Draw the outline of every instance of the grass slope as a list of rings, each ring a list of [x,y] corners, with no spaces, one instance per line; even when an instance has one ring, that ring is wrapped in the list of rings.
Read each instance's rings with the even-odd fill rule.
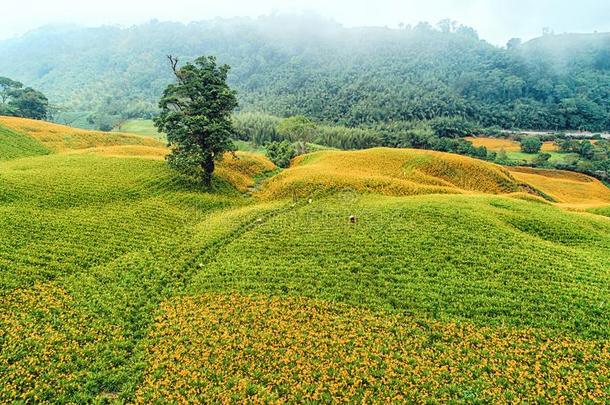
[[[602,215],[570,212],[519,191],[523,184],[503,167],[452,155],[419,151],[378,149],[356,152],[324,151],[305,156],[255,191],[259,180],[276,168],[262,156],[245,153],[227,157],[219,166],[213,190],[206,192],[169,169],[152,150],[160,145],[134,143],[133,137],[103,139],[100,133],[79,136],[55,126],[44,134],[30,122],[14,123],[22,129],[50,137],[55,154],[0,161],[0,402],[190,402],[339,401],[601,402],[610,395],[610,307],[610,220]]]
[[[117,130],[118,132],[135,134],[154,138],[163,141],[167,140],[165,134],[159,132],[155,126],[152,120],[138,119],[131,119],[133,120],[128,120],[122,123]]]
[[[195,185],[176,177],[163,162],[149,159],[57,154],[43,157],[21,159],[0,164],[0,325],[2,331],[0,359],[0,402],[16,400],[63,402],[85,402],[130,396],[137,385],[142,364],[137,350],[158,304],[181,290],[192,268],[191,258],[194,253],[208,249],[276,208],[272,203],[252,207],[243,205],[248,201],[226,181],[217,179],[214,193],[204,193]]]
[[[436,319],[469,320],[482,325],[504,325],[540,327],[577,335],[610,337],[610,316],[605,303],[610,294],[610,222],[544,205],[502,197],[472,196],[422,196],[415,198],[360,197],[340,195],[315,202],[274,218],[250,233],[226,246],[219,256],[195,276],[191,291],[227,290],[302,295],[376,308],[394,309]],[[355,214],[359,223],[351,225],[347,218]]]
[[[610,217],[610,205],[607,206],[599,207],[591,209],[589,211],[596,214]]]
[[[0,126],[7,128],[13,131],[26,134],[40,142],[47,148],[55,152],[63,152],[68,150],[83,149],[105,146],[128,145],[139,145],[155,147],[160,147],[165,146],[160,141],[150,138],[130,134],[118,133],[109,133],[79,129],[37,120],[32,120],[14,117],[8,117],[0,116]]]
[[[48,154],[50,151],[37,141],[28,135],[13,131],[0,125],[0,161],[4,161],[27,156],[31,156]]]

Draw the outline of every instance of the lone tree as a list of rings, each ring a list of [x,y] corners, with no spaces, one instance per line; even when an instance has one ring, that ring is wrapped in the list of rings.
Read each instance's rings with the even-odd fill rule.
[[[218,66],[215,57],[201,57],[178,68],[178,59],[172,56],[168,56],[171,68],[177,80],[166,88],[159,104],[161,112],[154,122],[159,131],[167,134],[168,143],[172,150],[166,159],[171,167],[186,174],[199,178],[206,187],[210,187],[216,161],[222,158],[225,152],[235,150],[231,139],[234,133],[230,114],[237,106],[236,92],[227,85],[227,75],[230,67],[226,65]]]

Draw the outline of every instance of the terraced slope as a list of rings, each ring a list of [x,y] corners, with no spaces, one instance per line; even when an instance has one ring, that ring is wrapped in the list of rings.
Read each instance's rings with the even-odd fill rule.
[[[0,161],[0,402],[102,403],[123,402],[363,402],[603,402],[610,394],[610,217],[566,210],[527,193],[533,189],[502,167],[457,156],[419,151],[378,149],[356,152],[320,152],[299,158],[294,167],[274,176],[257,191],[260,179],[276,168],[260,155],[227,155],[219,167],[213,191],[206,192],[169,169],[149,145],[117,144],[78,149],[70,149],[66,136],[54,134],[65,143],[53,154]]]

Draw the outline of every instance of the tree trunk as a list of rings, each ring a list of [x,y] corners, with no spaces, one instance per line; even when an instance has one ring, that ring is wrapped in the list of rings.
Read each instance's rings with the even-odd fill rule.
[[[202,180],[205,187],[209,189],[211,188],[212,179],[212,175],[215,169],[215,165],[213,156],[209,154],[201,164],[203,172],[203,176]]]

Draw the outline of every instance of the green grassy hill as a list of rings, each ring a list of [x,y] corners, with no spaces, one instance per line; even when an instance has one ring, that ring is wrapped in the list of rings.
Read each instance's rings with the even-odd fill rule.
[[[155,138],[160,140],[164,142],[166,138],[164,134],[159,133],[152,120],[140,119],[131,119],[121,123],[117,130],[120,132],[124,132],[147,136]]]
[[[205,192],[167,168],[157,155],[137,154],[144,145],[128,145],[131,155],[109,155],[107,144],[85,149],[60,148],[56,135],[54,153],[0,161],[0,402],[77,402],[288,401],[505,402],[510,401],[599,402],[610,396],[610,219],[602,214],[568,211],[534,195],[501,167],[448,154],[384,150],[352,152],[327,151],[308,156],[253,192],[255,180],[274,167],[259,155],[241,154],[220,164],[212,192]],[[393,196],[375,189],[376,170],[384,171],[384,162],[409,171],[411,186],[429,187],[433,181],[455,193]],[[385,170],[384,185],[403,182],[398,171]],[[467,179],[469,172],[489,180],[482,189]],[[306,182],[308,165],[314,178],[326,171],[326,182]],[[280,191],[285,187],[302,190],[295,199]],[[353,182],[331,183],[353,177]]]
[[[34,139],[26,134],[16,132],[4,127],[0,127],[0,161],[4,161],[25,156],[41,155],[48,154],[50,151]]]

